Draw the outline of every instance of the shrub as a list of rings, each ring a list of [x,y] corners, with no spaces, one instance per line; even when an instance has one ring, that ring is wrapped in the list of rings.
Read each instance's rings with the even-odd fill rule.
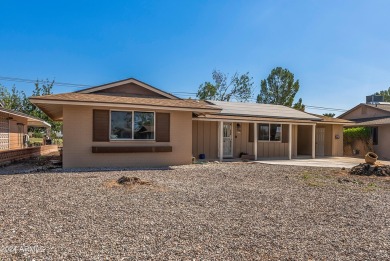
[[[344,138],[344,142],[347,144],[351,144],[356,140],[361,140],[368,143],[371,137],[371,129],[367,127],[355,127],[353,128],[348,128],[344,129],[343,134]]]
[[[34,132],[32,135],[32,137],[37,138],[43,138],[43,136],[44,134],[40,132]]]

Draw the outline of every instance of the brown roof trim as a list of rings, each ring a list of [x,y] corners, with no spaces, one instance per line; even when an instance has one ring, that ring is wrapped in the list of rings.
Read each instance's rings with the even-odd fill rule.
[[[149,105],[133,103],[123,103],[103,102],[98,101],[100,102],[78,101],[66,101],[66,103],[62,103],[62,104],[81,103],[85,103],[104,104],[112,104],[121,105],[124,107],[131,105],[134,106],[138,106],[142,107],[145,106],[167,108],[173,108],[192,109],[196,111],[200,110],[215,111],[215,112],[219,111],[218,109],[210,108],[211,109],[202,108],[178,106],[169,106],[165,105],[165,106],[149,104]],[[64,100],[56,99],[45,100],[47,101],[57,101],[59,102]],[[33,102],[36,99],[29,99]],[[43,98],[42,101],[44,100]],[[51,103],[54,104],[56,103]]]
[[[111,87],[120,86],[120,83],[127,82],[132,82],[139,83],[146,86],[150,88],[154,91],[163,95],[169,98],[180,99],[180,98],[170,93],[164,91],[151,85],[132,77],[130,78],[104,84],[76,91],[73,93],[89,93],[93,91],[95,89],[107,89],[105,88],[101,88],[110,85],[116,85]],[[111,88],[110,87],[106,87],[109,88]]]
[[[187,106],[189,107],[181,106],[169,106],[165,105],[165,106],[149,104],[149,105],[133,103],[121,103],[105,102],[101,102],[77,101],[66,101],[60,104],[78,104],[82,103],[99,104],[104,104],[111,105],[109,104],[122,105],[120,106],[115,106],[118,107],[125,107],[130,105],[133,106],[146,107],[144,106],[151,107],[170,108],[187,109],[191,109],[197,111],[202,111],[204,110],[209,111],[218,112],[219,110],[215,108],[199,108],[193,107]],[[48,104],[59,104],[55,102],[60,102],[64,100],[57,99],[53,99],[47,100],[42,99],[39,101],[53,101],[52,103],[50,102],[45,103]],[[31,102],[35,104],[37,99],[30,98]]]

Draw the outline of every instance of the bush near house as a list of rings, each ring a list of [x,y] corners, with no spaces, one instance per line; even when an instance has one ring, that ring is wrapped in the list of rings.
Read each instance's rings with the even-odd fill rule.
[[[354,156],[358,155],[363,156],[368,152],[373,150],[371,135],[371,128],[367,127],[355,127],[353,128],[348,128],[344,129],[343,133],[344,149],[344,155],[347,156]]]
[[[348,144],[350,144],[357,140],[361,140],[367,142],[370,140],[371,136],[371,129],[367,127],[356,127],[354,128],[348,128],[344,129],[343,133],[344,135],[344,142]]]

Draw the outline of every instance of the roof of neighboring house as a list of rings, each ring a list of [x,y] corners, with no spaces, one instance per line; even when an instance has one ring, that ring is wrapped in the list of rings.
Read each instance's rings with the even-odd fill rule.
[[[382,111],[389,112],[390,114],[390,103],[385,103],[371,104],[361,103],[359,104],[347,111],[338,116],[338,118],[342,118],[346,115],[360,107],[365,106],[366,106]]]
[[[51,125],[45,121],[41,119],[37,118],[21,112],[19,112],[1,107],[0,108],[0,112],[7,113],[5,114],[12,115],[27,118],[27,125],[33,127],[51,127]]]
[[[372,118],[367,118],[359,119],[355,120],[355,126],[370,126],[383,125],[390,124],[390,117],[374,117]]]
[[[321,121],[321,118],[315,116],[292,108],[280,105],[267,104],[253,103],[231,102],[215,101],[207,101],[213,104],[218,108],[222,108],[222,111],[218,113],[219,115],[242,116],[250,117],[269,118],[287,119],[302,120]]]
[[[172,99],[179,99],[178,97],[171,94],[141,81],[134,78],[129,78],[127,79],[126,79],[109,83],[84,89],[74,92],[77,93],[82,93],[84,94],[91,93],[118,86],[130,83],[134,83],[146,89],[150,90],[163,96]]]
[[[39,107],[49,116],[54,119],[60,119],[62,116],[62,108],[58,108],[65,104],[76,105],[92,105],[99,106],[122,107],[147,108],[151,109],[156,108],[170,110],[185,110],[201,112],[207,112],[211,113],[220,111],[220,109],[212,106],[207,102],[187,99],[175,99],[153,98],[126,97],[96,94],[70,93],[65,93],[63,94],[57,94],[51,95],[30,97],[30,101],[35,104],[39,104]],[[55,112],[50,111],[52,110],[56,110]]]

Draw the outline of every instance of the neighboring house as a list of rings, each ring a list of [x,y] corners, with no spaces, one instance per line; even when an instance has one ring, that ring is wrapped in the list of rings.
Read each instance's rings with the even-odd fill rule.
[[[81,167],[127,167],[179,165],[192,163],[192,156],[198,158],[201,153],[209,160],[239,157],[243,153],[250,155],[254,158],[294,158],[302,156],[312,157],[319,156],[343,156],[343,127],[348,121],[337,119],[319,117],[283,106],[247,103],[204,101],[179,98],[135,79],[131,79],[115,82],[70,93],[31,97],[30,101],[36,105],[54,120],[63,120],[63,134],[64,138],[63,161],[64,168]]]
[[[354,126],[359,126],[370,127],[372,131],[372,139],[374,152],[378,155],[380,159],[390,159],[390,103],[383,102],[379,102],[374,104],[368,103],[364,104],[364,103],[358,105],[339,116],[338,118],[349,120],[355,122]]]
[[[50,128],[50,124],[42,120],[23,113],[3,108],[0,104],[0,151],[11,150],[16,149],[20,149],[25,147],[24,140],[24,135],[27,134],[27,127],[41,127]]]

